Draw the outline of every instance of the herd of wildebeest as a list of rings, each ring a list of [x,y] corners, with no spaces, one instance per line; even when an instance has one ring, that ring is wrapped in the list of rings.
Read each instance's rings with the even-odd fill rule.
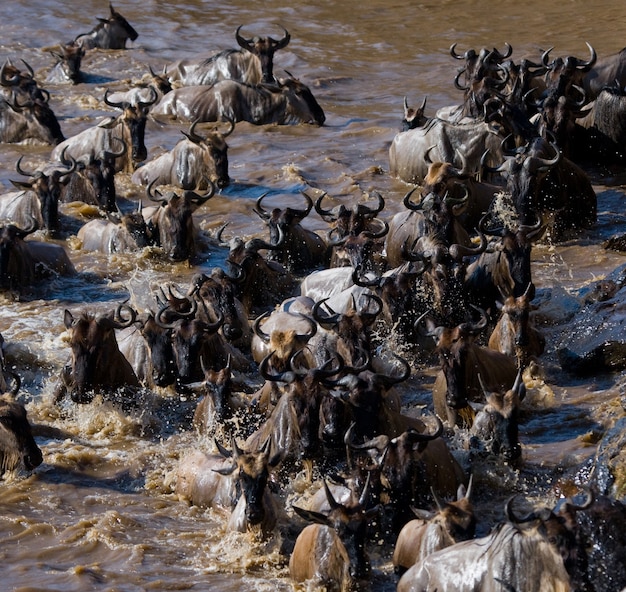
[[[520,515],[513,497],[506,503],[504,519],[486,535],[477,539],[470,471],[454,455],[447,436],[462,430],[470,442],[502,463],[520,463],[518,416],[525,395],[524,370],[541,362],[546,340],[533,323],[531,248],[536,241],[560,242],[595,224],[598,204],[586,166],[618,170],[626,164],[626,51],[601,59],[590,45],[588,57],[556,57],[550,48],[533,60],[512,60],[512,47],[458,51],[455,44],[449,52],[460,66],[453,82],[463,93],[463,104],[426,116],[426,98],[417,109],[405,100],[403,126],[389,148],[389,172],[411,186],[404,199],[404,210],[385,220],[385,198],[374,191],[367,202],[330,207],[330,197],[302,192],[300,204],[268,210],[260,196],[253,207],[267,231],[245,242],[221,227],[214,238],[228,251],[225,265],[195,276],[186,293],[167,285],[156,294],[154,310],[138,311],[125,301],[108,314],[64,312],[71,353],[52,395],[56,404],[89,404],[97,393],[127,407],[140,388],[170,388],[172,397],[201,385],[192,428],[217,447],[211,454],[201,447],[183,457],[176,475],[176,493],[192,504],[230,509],[228,528],[271,536],[287,513],[300,531],[288,553],[290,574],[295,582],[314,581],[330,590],[368,589],[368,549],[374,539],[395,542],[393,557],[400,591],[607,591],[626,587],[623,504],[587,488],[582,499]],[[27,237],[37,230],[57,239],[67,237],[57,210],[60,202],[81,201],[97,206],[103,214],[79,230],[82,248],[111,254],[158,246],[166,259],[194,263],[198,240],[192,212],[229,183],[226,139],[240,120],[258,124],[324,124],[325,114],[308,87],[294,77],[274,77],[273,54],[288,45],[291,36],[245,38],[238,27],[235,37],[239,46],[199,60],[183,60],[148,75],[150,83],[102,97],[121,113],[66,139],[33,70],[16,55],[0,69],[0,141],[54,145],[47,166],[27,171],[20,157],[15,170],[25,178],[0,199],[0,287],[19,296],[51,274],[70,275],[77,273],[64,245]],[[34,470],[44,459],[29,429],[24,406],[18,402],[20,375],[3,365],[0,452],[0,471]],[[58,61],[47,81],[81,85],[81,58],[91,49],[123,49],[138,33],[111,5],[109,17],[54,52]],[[430,415],[418,417],[405,411],[397,389],[422,359],[438,365]],[[147,118],[188,122],[188,130],[175,148],[148,162],[144,133]],[[287,508],[276,490],[303,466],[321,476],[323,483],[313,498]],[[116,197],[115,174],[132,173],[132,183],[145,186],[150,205],[122,213]],[[300,222],[314,210],[329,226],[326,238],[304,228]],[[239,378],[253,373],[260,378],[258,390]],[[406,358],[384,346],[390,341],[403,344]],[[216,121],[216,128],[201,135],[198,124]]]

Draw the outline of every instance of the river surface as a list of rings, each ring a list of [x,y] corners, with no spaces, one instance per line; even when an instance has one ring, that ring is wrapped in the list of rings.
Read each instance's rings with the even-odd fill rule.
[[[16,300],[11,294],[0,295],[0,331],[5,339],[8,360],[23,379],[19,399],[26,403],[31,422],[40,426],[38,439],[45,461],[31,476],[19,475],[0,484],[0,586],[3,590],[72,591],[214,590],[222,592],[292,589],[279,537],[260,543],[247,535],[226,533],[224,515],[185,505],[173,494],[173,476],[179,457],[198,444],[188,422],[195,402],[160,392],[160,407],[148,405],[127,414],[109,403],[58,408],[51,404],[51,392],[69,353],[62,311],[109,311],[129,296],[138,307],[152,305],[152,290],[170,280],[186,289],[193,274],[220,264],[227,253],[210,241],[218,227],[228,221],[227,236],[266,237],[264,225],[252,211],[255,198],[268,191],[267,205],[301,205],[300,190],[325,191],[336,204],[366,201],[372,190],[385,196],[384,220],[400,210],[407,185],[388,176],[388,149],[403,116],[403,97],[416,106],[427,96],[427,115],[462,98],[452,84],[458,64],[447,50],[456,41],[459,49],[513,46],[515,60],[527,55],[538,61],[541,50],[554,46],[553,55],[588,56],[587,41],[602,56],[622,49],[626,4],[612,1],[525,2],[436,0],[417,3],[397,0],[294,2],[188,1],[184,3],[129,0],[115,6],[140,33],[125,51],[90,51],[82,61],[88,82],[75,86],[45,84],[66,138],[114,112],[101,102],[106,89],[124,90],[147,73],[182,58],[204,56],[235,45],[234,30],[243,23],[243,35],[282,35],[281,25],[291,33],[290,45],[276,54],[274,72],[279,77],[286,70],[310,86],[327,117],[324,127],[239,125],[228,139],[231,185],[197,211],[194,218],[205,240],[199,261],[193,265],[164,263],[154,251],[128,256],[104,256],[80,252],[71,235],[64,241],[79,272],[78,279],[57,279]],[[524,463],[517,469],[488,462],[477,482],[479,530],[484,533],[501,515],[502,501],[516,490],[552,506],[562,493],[561,480],[571,478],[595,449],[593,408],[613,400],[623,377],[617,374],[575,380],[560,371],[554,351],[563,338],[558,326],[546,326],[545,384],[531,392],[532,407],[524,412],[521,430]],[[626,231],[623,185],[595,178],[599,204],[599,224],[576,240],[560,245],[539,245],[533,249],[533,277],[540,292],[553,289],[567,298],[624,263],[624,256],[601,248],[601,240]],[[43,49],[90,30],[109,11],[106,2],[53,0],[13,0],[0,2],[0,61],[26,59],[42,84],[55,59]],[[0,145],[0,186],[9,192],[19,156],[27,169],[47,160],[49,146]],[[373,567],[371,590],[394,591],[396,582],[390,562],[390,546],[370,549]],[[149,159],[174,146],[184,127],[149,122],[146,131]],[[419,367],[403,389],[408,400],[427,403],[433,368]],[[146,197],[122,172],[116,178],[122,205]],[[94,211],[64,207],[66,228],[77,229]],[[329,226],[314,213],[304,223],[325,236]],[[291,504],[304,489],[287,485],[283,498]]]

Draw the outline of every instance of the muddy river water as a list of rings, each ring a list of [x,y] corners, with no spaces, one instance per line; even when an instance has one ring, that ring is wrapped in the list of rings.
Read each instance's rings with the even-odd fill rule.
[[[291,44],[276,54],[274,71],[280,77],[286,70],[310,86],[327,117],[324,127],[238,125],[228,140],[231,184],[196,212],[195,221],[206,241],[197,264],[165,264],[153,250],[136,255],[103,256],[79,251],[71,234],[65,241],[79,277],[55,280],[16,300],[11,294],[0,295],[0,327],[10,364],[23,379],[19,399],[25,403],[32,423],[50,428],[37,432],[45,462],[30,476],[20,475],[0,483],[0,588],[4,590],[70,591],[217,590],[221,592],[292,589],[279,537],[261,543],[244,534],[226,533],[223,514],[182,504],[173,493],[173,474],[179,458],[198,443],[188,421],[195,402],[159,392],[160,406],[147,403],[127,414],[107,402],[60,409],[50,402],[55,381],[69,354],[62,311],[107,311],[129,296],[137,306],[148,306],[153,289],[171,280],[186,288],[193,274],[220,264],[227,253],[209,240],[225,221],[232,236],[266,236],[263,224],[251,210],[257,196],[270,191],[268,202],[279,205],[302,204],[300,190],[325,191],[337,204],[365,201],[371,191],[379,191],[387,202],[381,218],[389,220],[402,206],[407,185],[389,176],[388,148],[403,115],[403,97],[416,106],[427,95],[427,114],[461,99],[453,84],[457,66],[447,50],[455,41],[460,49],[512,45],[514,60],[526,55],[538,60],[541,50],[553,46],[555,55],[588,56],[586,41],[602,56],[622,49],[626,4],[604,0],[589,2],[428,1],[417,3],[400,0],[284,2],[126,0],[114,5],[140,33],[125,51],[92,51],[82,60],[87,82],[74,86],[45,84],[66,138],[113,112],[101,101],[106,89],[125,90],[152,68],[157,71],[174,61],[236,46],[233,32],[243,23],[248,34],[281,36],[281,25],[291,32]],[[599,205],[598,225],[568,243],[533,247],[533,278],[540,294],[555,293],[544,327],[548,347],[542,359],[546,382],[533,389],[520,426],[524,462],[517,468],[486,462],[477,479],[477,503],[482,533],[501,516],[502,501],[514,491],[552,506],[594,451],[601,428],[592,410],[611,404],[620,391],[621,374],[601,374],[582,380],[561,371],[555,353],[565,337],[559,324],[582,287],[602,278],[626,261],[625,255],[601,248],[602,240],[626,231],[624,186],[618,178],[593,178]],[[42,83],[55,60],[44,48],[75,38],[108,14],[108,4],[92,0],[13,0],[0,3],[0,61],[26,59]],[[48,159],[50,147],[0,144],[0,186],[11,191],[16,159],[23,155],[23,167],[32,168]],[[149,158],[175,146],[182,126],[149,122],[145,131]],[[395,590],[389,547],[371,548],[373,571],[371,590]],[[407,401],[427,405],[433,369],[418,366],[403,389]],[[143,189],[132,184],[129,175],[120,173],[115,180],[122,200],[146,199]],[[63,209],[70,230],[95,214],[89,209]],[[300,474],[283,491],[287,505],[304,492]],[[304,225],[325,235],[328,225],[313,212]]]

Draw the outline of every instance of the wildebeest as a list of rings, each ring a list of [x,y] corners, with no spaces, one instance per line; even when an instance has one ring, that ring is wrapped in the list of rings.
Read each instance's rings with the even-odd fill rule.
[[[154,180],[145,190],[150,200],[159,204],[158,208],[143,208],[143,214],[154,243],[162,248],[166,255],[173,261],[181,261],[193,258],[196,253],[196,236],[197,230],[193,222],[193,212],[211,198],[215,192],[215,186],[209,181],[208,191],[203,195],[187,190],[180,195],[172,191],[168,192],[164,195],[153,188]]]
[[[189,86],[176,89],[165,95],[151,111],[152,116],[158,118],[162,117],[187,121],[211,122],[220,120],[245,121],[256,125],[271,124],[296,124],[305,123],[323,125],[326,118],[324,112],[307,86],[295,78],[290,77],[278,79],[275,83],[252,86],[232,80],[223,80],[211,86]]]
[[[466,490],[465,484],[459,486],[455,501],[449,502],[442,500],[435,494],[433,495],[437,508],[437,512],[433,514],[422,510],[414,510],[418,517],[406,523],[398,535],[395,545],[392,560],[396,573],[401,575],[413,565],[435,551],[448,547],[455,543],[474,538],[476,526],[476,520],[472,504],[470,499],[472,487],[472,476]]]
[[[75,403],[90,403],[97,392],[107,396],[118,390],[122,390],[127,403],[133,390],[141,385],[132,367],[119,350],[115,330],[131,326],[136,319],[136,311],[127,305],[121,303],[115,310],[105,314],[94,314],[86,311],[75,317],[67,308],[64,313],[64,324],[68,333],[71,350],[70,359],[63,369],[54,393],[54,401],[58,402],[68,393]],[[124,309],[128,315],[127,319],[122,317]]]
[[[500,317],[489,338],[489,347],[495,350],[517,358],[520,367],[526,367],[532,357],[541,355],[545,348],[545,338],[532,322],[530,315],[532,309],[531,302],[531,297],[533,286],[529,283],[525,292],[520,296],[508,296],[502,305],[497,303],[500,313]]]
[[[221,80],[228,79],[252,85],[275,82],[273,71],[273,58],[275,52],[287,46],[290,40],[290,36],[287,30],[283,28],[285,34],[280,40],[276,40],[271,37],[260,37],[256,36],[250,39],[244,38],[240,33],[242,25],[237,28],[235,35],[237,42],[242,49],[227,49],[201,61],[191,60],[181,60],[165,68],[171,81],[180,81],[184,86],[211,85]]]
[[[514,384],[511,388],[492,391],[486,388],[479,375],[479,380],[483,388],[486,404],[476,415],[470,431],[473,442],[479,448],[485,448],[495,455],[499,455],[509,462],[516,461],[521,456],[522,452],[518,434],[519,410],[521,401],[525,398],[526,388],[522,376],[523,368],[519,368]]]
[[[109,18],[98,18],[99,24],[88,33],[78,35],[73,42],[87,50],[96,48],[103,49],[125,49],[127,40],[135,41],[139,35],[135,30],[121,14],[114,9],[111,3],[109,3],[110,13]]]
[[[27,471],[31,471],[43,462],[43,455],[32,435],[31,427],[27,418],[27,411],[23,405],[13,400],[11,394],[6,394],[0,398],[0,478],[6,473],[16,470],[22,465]]]
[[[328,515],[310,510],[306,510],[294,505],[293,510],[303,518],[314,523],[305,527],[298,536],[289,561],[289,570],[291,578],[298,583],[308,582],[316,586],[322,586],[329,592],[342,592],[354,589],[355,585],[369,577],[370,565],[366,548],[368,537],[368,524],[375,518],[379,511],[378,507],[367,508],[369,492],[369,480],[358,499],[349,500],[344,504],[335,500],[325,480],[324,485],[330,510]]]
[[[438,161],[454,163],[457,151],[461,152],[466,162],[468,171],[475,172],[479,170],[481,157],[488,148],[494,156],[502,153],[501,142],[503,138],[498,128],[481,118],[467,123],[454,123],[433,117],[422,126],[400,132],[395,136],[389,150],[390,174],[408,183],[421,183],[427,173],[429,165],[426,155],[434,146],[438,154],[433,155]]]
[[[89,251],[96,251],[106,254],[131,252],[140,250],[152,243],[147,229],[147,225],[139,208],[137,211],[124,214],[109,214],[107,219],[95,219],[88,222],[79,229],[77,237],[81,242],[82,249]]]
[[[107,118],[96,125],[88,128],[62,142],[54,148],[50,156],[54,160],[59,160],[63,151],[67,148],[67,154],[78,160],[87,158],[91,155],[96,158],[104,151],[115,152],[116,148],[114,144],[121,139],[130,150],[126,151],[116,159],[116,171],[133,172],[139,163],[145,160],[147,156],[147,151],[144,140],[146,120],[149,108],[155,103],[158,97],[156,91],[152,89],[152,97],[146,101],[139,102],[135,105],[123,102],[118,103],[108,100],[108,88],[103,99],[107,105],[123,110],[119,116]]]
[[[521,224],[530,225],[543,216],[552,216],[549,226],[552,239],[558,241],[570,236],[571,232],[590,227],[597,221],[597,197],[587,173],[560,153],[558,146],[552,141],[548,141],[541,137],[537,137],[524,146],[519,148],[515,154],[506,158],[505,162],[495,169],[491,167],[482,167],[488,170],[504,173],[507,181],[507,189],[515,206]]]
[[[51,83],[65,83],[78,84],[83,82],[84,77],[80,69],[82,60],[85,54],[85,48],[74,41],[54,48],[49,48],[48,51],[58,60],[46,77],[46,82]]]
[[[474,341],[487,324],[487,318],[483,311],[481,321],[461,323],[455,327],[436,326],[432,320],[426,317],[429,332],[436,340],[436,349],[440,362],[440,369],[433,388],[433,400],[435,411],[442,419],[448,421],[450,426],[466,424],[472,426],[473,414],[469,401],[480,402],[484,397],[483,389],[479,379],[479,374],[484,385],[491,390],[509,389],[514,383],[517,372],[517,364],[515,358],[487,348]]]
[[[58,121],[53,111],[44,100],[27,97],[20,97],[12,98],[0,96],[0,142],[7,143],[18,143],[31,142],[52,145],[58,144],[65,139],[62,132]]]
[[[268,253],[268,260],[278,261],[293,273],[301,273],[328,263],[327,246],[322,238],[316,233],[303,227],[301,223],[308,215],[313,207],[313,201],[307,194],[302,192],[308,204],[303,210],[290,207],[282,208],[273,208],[271,212],[266,211],[261,204],[266,194],[261,195],[257,200],[253,211],[267,224],[270,236],[269,242],[275,247]]]
[[[227,262],[236,272],[229,274],[239,278],[238,284],[239,288],[238,296],[250,318],[255,317],[268,310],[274,308],[277,302],[281,302],[292,295],[296,287],[296,282],[292,274],[278,262],[267,260],[259,251],[265,249],[276,249],[274,245],[262,239],[254,238],[244,242],[241,238],[235,237],[228,243],[221,240],[225,225],[220,228],[217,234],[217,238],[221,245],[230,248]]]
[[[0,226],[0,289],[20,291],[26,288],[31,287],[39,280],[55,274],[67,276],[75,275],[76,271],[64,247],[57,244],[23,239],[36,230],[36,226],[32,224],[29,228],[23,229],[11,224]]]
[[[82,160],[78,162],[73,172],[69,175],[62,186],[59,200],[64,203],[78,201],[98,207],[109,213],[118,211],[115,181],[115,168],[117,159],[123,156],[128,148],[122,139],[113,138],[120,145],[117,151],[102,150],[98,155],[90,154]],[[74,160],[70,158],[65,161],[63,153],[61,157],[63,163],[69,165]]]
[[[77,163],[73,159],[67,160],[65,164],[56,163],[35,171],[27,171],[21,167],[22,156],[16,163],[16,171],[24,176],[29,177],[29,181],[10,181],[21,191],[8,193],[0,196],[0,219],[8,220],[19,227],[26,228],[34,223],[39,228],[55,234],[59,229],[58,203],[64,186],[70,176],[76,171]]]
[[[222,131],[217,127],[209,131],[203,137],[196,129],[198,121],[192,123],[188,132],[181,132],[186,136],[175,145],[173,149],[146,163],[135,171],[131,179],[133,183],[149,185],[151,183],[175,185],[187,190],[202,190],[207,189],[207,178],[220,188],[226,187],[229,183],[227,147],[225,138],[231,134],[234,129],[234,122],[231,121],[227,129]]]
[[[397,588],[398,592],[418,592],[440,590],[453,590],[457,592],[509,590],[517,592],[531,592],[542,591],[561,592],[576,589],[584,583],[578,580],[578,564],[581,551],[576,536],[575,519],[573,525],[570,513],[589,507],[588,502],[579,507],[567,502],[558,513],[546,508],[534,511],[524,517],[517,517],[512,510],[512,498],[506,504],[505,510],[508,520],[499,524],[487,535],[481,538],[460,542],[431,554],[411,567],[401,578]]]
[[[221,456],[208,455],[197,449],[182,459],[177,471],[176,492],[180,498],[198,506],[232,508],[228,523],[227,529],[244,532],[251,527],[260,528],[262,534],[267,536],[275,526],[279,515],[279,505],[267,486],[270,476],[270,470],[278,465],[279,459],[270,452],[269,442],[255,450],[241,450],[233,436],[231,440],[232,451],[227,450],[216,441]]]

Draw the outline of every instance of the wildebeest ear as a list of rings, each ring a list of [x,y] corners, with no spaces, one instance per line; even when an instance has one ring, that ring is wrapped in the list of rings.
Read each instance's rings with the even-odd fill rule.
[[[74,318],[72,314],[69,310],[65,309],[64,314],[64,322],[65,326],[69,329],[73,324],[74,320]]]
[[[25,181],[21,181],[9,180],[13,186],[14,185],[17,189],[24,190],[31,190],[32,188],[32,182]]]
[[[292,505],[293,510],[301,517],[306,520],[315,523],[321,524],[327,526],[332,526],[327,516],[321,513],[309,510],[304,509],[294,505]]]

